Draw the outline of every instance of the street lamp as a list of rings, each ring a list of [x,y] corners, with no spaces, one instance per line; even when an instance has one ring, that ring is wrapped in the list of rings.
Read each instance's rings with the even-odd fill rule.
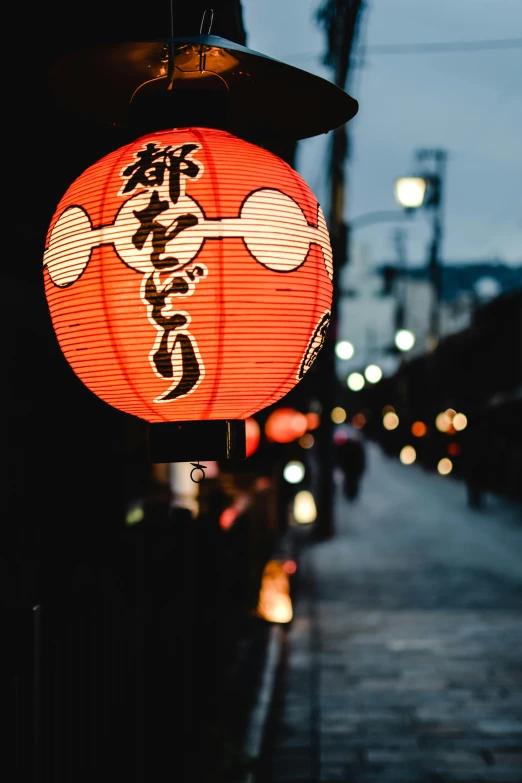
[[[440,309],[441,287],[440,252],[442,240],[442,206],[443,182],[447,157],[447,151],[440,149],[421,149],[416,152],[416,159],[418,164],[422,164],[427,160],[432,160],[436,166],[434,171],[424,172],[420,175],[400,178],[395,181],[394,189],[397,202],[408,211],[421,207],[430,209],[432,213],[432,239],[429,247],[428,258],[428,265],[433,295],[430,315],[429,334],[429,347],[434,348],[438,342],[440,331]]]
[[[397,203],[407,209],[412,209],[420,207],[423,203],[426,191],[427,184],[426,179],[419,177],[404,177],[396,180],[394,187],[395,196]]]
[[[403,352],[408,351],[412,349],[415,343],[415,335],[410,330],[404,329],[399,329],[395,335],[395,344],[398,349]]]

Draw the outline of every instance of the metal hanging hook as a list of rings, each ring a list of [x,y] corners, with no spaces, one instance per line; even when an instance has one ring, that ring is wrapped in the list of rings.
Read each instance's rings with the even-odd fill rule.
[[[208,467],[204,465],[200,465],[199,459],[197,463],[190,463],[193,467],[193,468],[190,474],[190,477],[193,482],[199,484],[205,477],[205,471]],[[198,470],[201,474],[200,478],[195,478],[194,475]]]
[[[211,30],[213,22],[214,15],[214,11],[210,8],[211,9],[206,9],[203,13],[201,21],[200,30],[200,35],[202,35],[203,33],[203,29],[205,18],[208,12],[209,14],[210,12],[210,21],[209,23],[207,32],[205,33],[206,35],[210,35]]]

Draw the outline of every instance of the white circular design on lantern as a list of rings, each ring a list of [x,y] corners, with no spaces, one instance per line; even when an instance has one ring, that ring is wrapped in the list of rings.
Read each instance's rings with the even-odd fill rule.
[[[274,271],[281,272],[293,271],[305,261],[312,243],[319,245],[322,250],[327,270],[331,278],[333,269],[329,238],[324,217],[318,204],[318,227],[310,226],[300,206],[291,198],[280,191],[265,188],[254,192],[245,201],[241,211],[242,231],[245,244],[256,260]]]
[[[162,256],[174,256],[179,263],[177,268],[182,268],[197,256],[205,239],[221,239],[225,237],[240,237],[256,261],[276,272],[292,272],[303,264],[313,243],[321,248],[327,273],[331,280],[333,275],[333,261],[327,226],[321,208],[317,204],[317,227],[310,226],[302,210],[294,200],[280,191],[265,188],[254,192],[246,198],[239,218],[206,219],[196,201],[184,194],[155,220],[171,232],[182,215],[191,215],[195,221],[193,225],[183,227],[175,237],[167,242]],[[147,237],[142,248],[137,248],[134,239],[141,223],[135,213],[146,208],[150,201],[150,193],[143,191],[130,198],[122,205],[113,224],[94,229],[88,215],[81,207],[68,207],[58,219],[51,232],[48,247],[44,254],[44,266],[47,265],[51,279],[58,286],[67,286],[79,278],[89,261],[92,249],[103,244],[113,244],[118,255],[129,267],[148,275],[155,269],[151,261],[152,247],[152,235]],[[158,197],[168,202],[168,195],[158,188]]]

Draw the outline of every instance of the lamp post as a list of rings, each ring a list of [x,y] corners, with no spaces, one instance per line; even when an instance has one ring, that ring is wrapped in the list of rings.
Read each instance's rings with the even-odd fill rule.
[[[426,161],[432,161],[435,169],[410,177],[398,178],[395,183],[395,196],[398,203],[409,211],[422,207],[430,209],[432,217],[432,236],[429,247],[428,256],[428,263],[429,275],[432,287],[432,295],[428,334],[428,346],[432,351],[436,346],[440,336],[440,303],[442,290],[441,269],[441,263],[440,259],[443,234],[443,224],[442,213],[444,188],[443,187],[447,156],[447,151],[442,149],[418,149],[415,156],[419,168]]]

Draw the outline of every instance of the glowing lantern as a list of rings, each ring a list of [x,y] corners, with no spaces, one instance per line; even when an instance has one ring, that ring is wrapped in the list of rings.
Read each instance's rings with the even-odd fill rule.
[[[272,412],[267,419],[265,423],[265,434],[268,440],[272,442],[283,443],[288,443],[293,441],[300,437],[307,431],[308,423],[306,416],[298,411],[291,408],[279,408]]]
[[[314,195],[300,176],[287,164],[272,153],[219,129],[189,127],[153,132],[105,156],[76,179],[60,201],[48,231],[44,259],[45,290],[56,336],[67,360],[82,382],[107,404],[152,423],[215,420],[243,420],[280,399],[296,385],[310,367],[322,345],[330,316],[332,292],[332,255],[324,216]],[[306,430],[306,418],[294,411],[292,422],[303,419],[305,426],[290,425],[295,439]]]
[[[288,574],[282,561],[272,560],[266,564],[263,573],[257,608],[258,616],[270,622],[287,623],[292,620],[293,612],[290,594],[290,584]]]
[[[255,453],[259,445],[261,433],[260,427],[256,419],[252,417],[248,417],[245,421],[246,447],[246,457],[248,457]]]

